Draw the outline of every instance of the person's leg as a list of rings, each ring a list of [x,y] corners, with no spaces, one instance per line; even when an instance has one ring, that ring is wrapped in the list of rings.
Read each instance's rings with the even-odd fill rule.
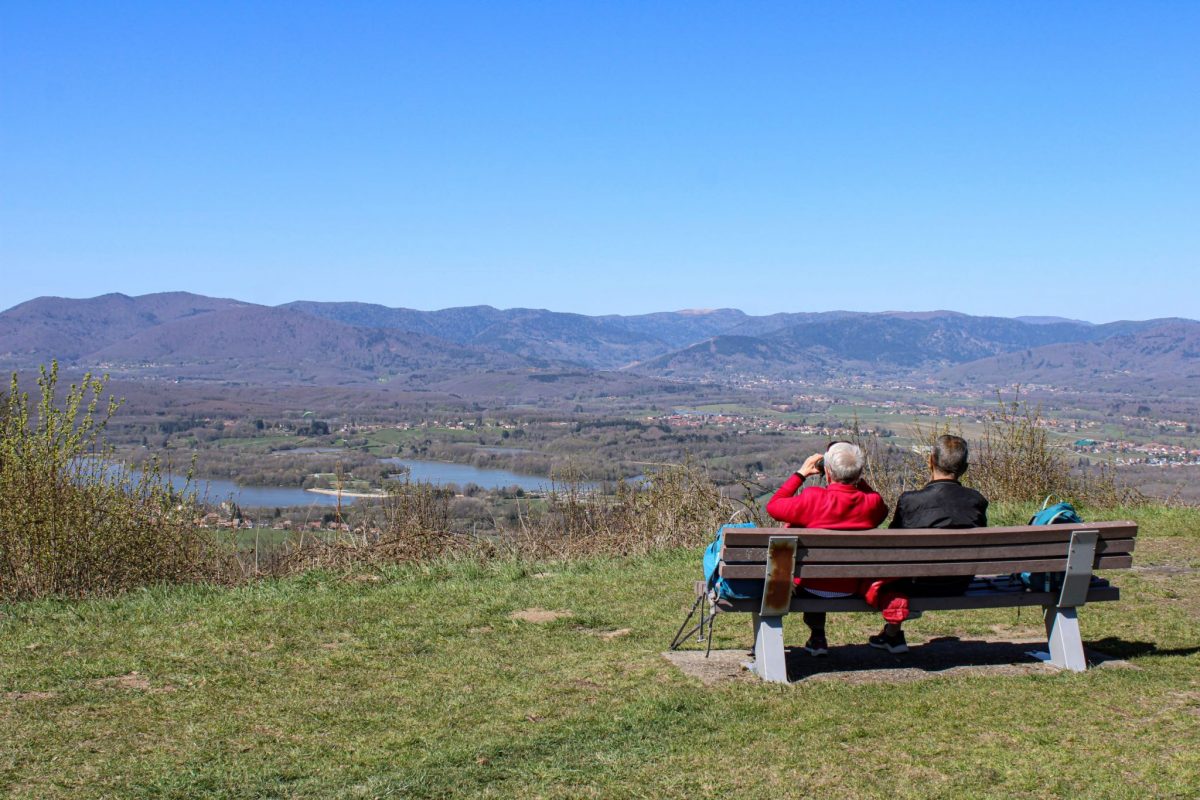
[[[826,612],[803,612],[803,621],[810,630],[810,636],[804,647],[811,654],[815,656],[826,655],[829,651],[825,632],[826,618]]]
[[[878,649],[885,649],[892,653],[908,652],[908,648],[901,624],[908,617],[907,596],[922,597],[954,596],[963,594],[973,580],[972,576],[945,577],[909,579],[872,586],[877,592],[874,598],[868,591],[868,602],[881,609],[885,624],[879,635],[869,637],[869,644]]]
[[[881,610],[885,624],[880,634],[869,637],[868,643],[872,648],[885,649],[893,653],[903,653],[909,650],[900,624],[909,616],[908,601],[908,593],[911,589],[910,582],[905,580],[896,581],[875,581],[868,588],[864,595],[869,604]]]
[[[869,637],[868,644],[873,648],[886,650],[895,654],[908,652],[908,648],[905,635],[899,623],[886,622],[880,633]]]

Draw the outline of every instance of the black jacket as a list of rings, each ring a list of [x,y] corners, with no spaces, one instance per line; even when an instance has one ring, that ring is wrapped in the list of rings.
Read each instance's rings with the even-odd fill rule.
[[[986,512],[988,502],[979,491],[963,486],[954,479],[933,480],[920,490],[903,493],[898,500],[896,510],[889,528],[954,528],[985,527],[987,523]]]

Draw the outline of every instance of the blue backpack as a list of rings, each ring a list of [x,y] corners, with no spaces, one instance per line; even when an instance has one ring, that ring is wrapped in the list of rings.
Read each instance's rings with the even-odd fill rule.
[[[1083,523],[1076,510],[1070,503],[1061,502],[1051,506],[1045,507],[1030,518],[1029,525],[1067,524],[1076,524]]]
[[[1051,498],[1047,498],[1041,510],[1032,516],[1029,525],[1070,524],[1076,524],[1084,522],[1070,503],[1060,502],[1051,506],[1046,505]],[[1032,591],[1045,592],[1053,592],[1060,591],[1063,583],[1064,572],[1022,572],[1015,574],[1020,582]]]
[[[703,560],[704,573],[709,591],[715,591],[718,598],[728,600],[745,600],[762,599],[763,580],[745,579],[724,579],[719,574],[720,557],[723,544],[723,537],[725,530],[733,528],[756,528],[755,522],[725,524],[719,528],[715,539],[705,550]]]

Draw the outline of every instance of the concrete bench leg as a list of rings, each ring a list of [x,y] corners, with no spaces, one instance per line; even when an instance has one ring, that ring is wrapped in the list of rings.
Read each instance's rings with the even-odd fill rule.
[[[766,682],[787,682],[786,662],[783,635],[783,616],[762,616],[756,613],[752,615],[755,632],[755,639],[753,671]]]
[[[1075,608],[1045,606],[1044,617],[1048,640],[1050,663],[1062,669],[1079,672],[1085,671],[1087,666],[1082,644]]]

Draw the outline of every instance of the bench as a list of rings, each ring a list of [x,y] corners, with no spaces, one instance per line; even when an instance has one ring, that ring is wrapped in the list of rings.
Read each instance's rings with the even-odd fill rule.
[[[707,612],[701,611],[700,624],[684,634],[691,615],[677,633],[672,650],[697,629],[703,635],[718,613],[751,612],[755,636],[753,670],[766,681],[787,682],[782,619],[790,612],[879,612],[857,597],[825,599],[793,592],[793,577],[870,579],[970,575],[978,576],[963,596],[910,598],[910,612],[942,610],[1042,606],[1047,636],[1049,662],[1062,669],[1082,671],[1087,668],[1076,613],[1085,603],[1118,600],[1120,591],[1106,581],[1093,580],[1093,570],[1130,568],[1138,526],[1130,521],[1098,523],[958,529],[922,529],[847,531],[787,528],[726,529],[720,574],[727,579],[762,579],[764,596],[759,600],[719,600],[710,596],[703,580],[696,584],[697,598],[693,611],[707,601]],[[1030,591],[1010,575],[1022,572],[1065,572],[1061,592]]]

